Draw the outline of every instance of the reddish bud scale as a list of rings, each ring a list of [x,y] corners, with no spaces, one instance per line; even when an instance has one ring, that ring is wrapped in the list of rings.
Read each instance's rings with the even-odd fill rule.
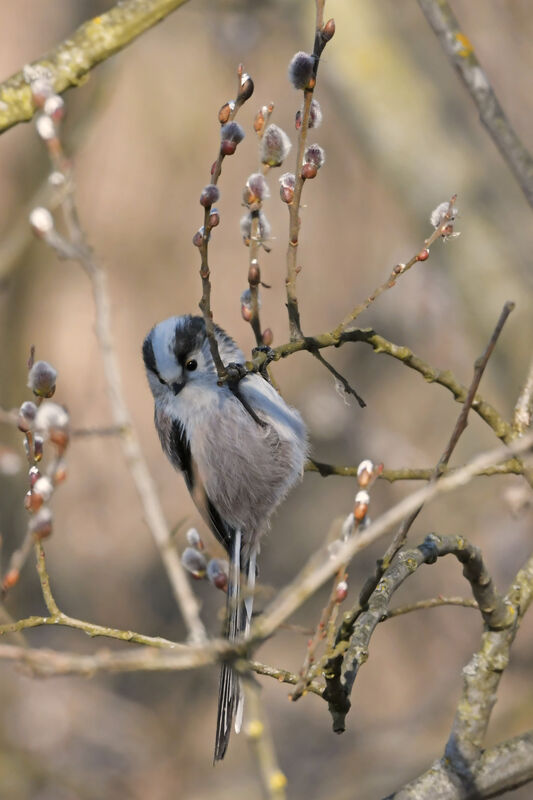
[[[203,240],[203,234],[199,229],[194,235],[192,241],[193,245],[199,248],[202,246]]]
[[[66,468],[63,466],[58,466],[55,471],[53,476],[53,480],[54,486],[64,482],[66,480],[67,474]]]
[[[36,482],[41,476],[41,474],[37,467],[33,466],[32,466],[29,471],[30,486],[33,486]]]
[[[424,249],[418,253],[416,260],[419,261],[424,261],[428,259],[429,255],[429,251],[428,249]]]
[[[254,120],[253,126],[254,130],[257,134],[261,135],[263,131],[265,123],[265,119],[262,110],[259,110]]]
[[[369,485],[372,478],[372,473],[365,469],[357,476],[358,483],[361,488],[365,488]]]
[[[214,204],[220,197],[220,193],[218,187],[214,184],[208,184],[202,191],[200,197],[200,203],[204,208],[208,208]]]
[[[325,42],[330,41],[333,37],[335,33],[335,22],[333,18],[330,18],[324,25],[322,29],[322,36]]]
[[[337,585],[335,592],[335,603],[339,603],[343,602],[346,598],[348,593],[348,586],[346,581],[340,581]]]
[[[243,319],[247,322],[250,322],[253,316],[251,308],[244,304],[242,304],[241,307],[241,315]]]
[[[221,573],[214,578],[213,583],[216,588],[225,591],[227,590],[228,580],[226,575]]]
[[[41,461],[43,454],[43,448],[44,442],[41,436],[35,436],[33,444],[33,456],[35,461],[37,462]]]
[[[11,588],[18,582],[20,575],[19,569],[13,568],[8,571],[3,580],[2,584],[2,588],[4,592],[8,591]]]
[[[356,503],[354,507],[354,512],[353,510],[354,517],[357,522],[361,522],[365,517],[367,513],[368,509],[368,504],[364,503]]]
[[[50,429],[50,440],[57,448],[60,453],[64,452],[67,447],[69,443],[69,435],[66,431],[55,429]]]
[[[224,156],[228,156],[234,154],[237,146],[236,142],[231,141],[227,140],[223,140],[221,144],[221,152]]]
[[[218,119],[221,124],[227,123],[230,117],[232,109],[232,105],[230,102],[226,102],[220,109],[218,113]]]
[[[248,276],[248,281],[251,286],[257,286],[260,282],[260,270],[258,264],[252,264],[249,269]]]
[[[264,345],[267,346],[271,346],[273,342],[274,338],[272,330],[268,327],[262,334],[262,340]]]
[[[294,196],[294,190],[292,187],[280,185],[280,197],[283,202],[288,204],[292,203]]]
[[[50,522],[37,527],[34,532],[35,539],[39,541],[49,537],[52,533],[52,523]]]
[[[209,218],[209,224],[210,228],[212,228],[217,227],[220,221],[220,217],[219,213],[217,209],[212,209]]]
[[[316,177],[318,171],[316,165],[309,163],[305,163],[302,168],[302,177],[305,179],[312,179]]]

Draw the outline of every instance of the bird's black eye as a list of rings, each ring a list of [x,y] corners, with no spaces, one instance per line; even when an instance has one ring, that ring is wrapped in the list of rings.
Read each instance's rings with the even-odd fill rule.
[[[197,369],[197,361],[193,359],[187,361],[185,366],[188,371],[193,371]]]

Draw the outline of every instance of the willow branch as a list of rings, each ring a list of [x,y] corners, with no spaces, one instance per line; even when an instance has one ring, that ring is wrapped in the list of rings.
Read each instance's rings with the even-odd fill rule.
[[[429,481],[435,472],[434,468],[411,468],[390,469],[384,468],[378,477],[391,483],[404,480],[409,481],[416,480]],[[317,473],[324,477],[332,476],[357,477],[358,466],[334,465],[313,460],[307,460],[304,471]],[[505,474],[523,475],[525,467],[516,459],[511,459],[501,464],[491,466],[480,472],[478,476],[495,476]],[[456,469],[443,469],[442,474],[452,474]]]
[[[324,547],[313,555],[304,568],[255,621],[252,627],[252,637],[262,639],[269,636],[326,581],[331,578],[343,563],[349,563],[356,554],[386,533],[422,502],[429,503],[439,495],[447,493],[465,485],[486,468],[508,459],[510,455],[518,455],[531,449],[533,445],[533,433],[506,446],[481,454],[457,471],[444,477],[438,482],[420,489],[402,500],[378,518],[356,537],[342,543],[333,556]]]
[[[479,112],[480,119],[499,150],[525,195],[529,204],[533,207],[533,158],[524,146],[511,125],[496,96],[485,71],[476,57],[472,43],[460,29],[459,24],[447,0],[418,0],[421,9],[441,44],[446,54],[458,72]]]
[[[56,93],[61,93],[70,87],[78,86],[90,70],[128,45],[141,34],[152,27],[186,2],[186,0],[122,0],[107,12],[84,23],[66,39],[51,51],[30,65],[38,71],[45,70],[50,77]],[[30,120],[36,109],[33,102],[30,87],[22,70],[0,84],[0,133],[17,123]]]
[[[431,365],[416,355],[407,347],[392,343],[371,328],[350,330],[339,333],[336,330],[288,342],[273,349],[273,360],[285,358],[297,352],[318,350],[329,347],[338,347],[347,342],[361,342],[371,346],[376,353],[385,354],[400,361],[409,368],[417,372],[429,383],[436,383],[449,390],[458,402],[464,403],[468,389],[459,382],[450,370],[441,370]],[[506,443],[510,443],[514,437],[513,429],[496,409],[477,394],[472,403],[472,408],[491,428],[499,439]],[[259,353],[246,366],[251,371],[259,371],[266,358],[265,354]]]
[[[64,158],[56,153],[56,167],[65,169],[67,192],[64,196],[62,206],[70,241],[62,237],[54,228],[43,237],[47,244],[54,248],[59,256],[79,263],[89,278],[93,295],[95,314],[95,333],[102,361],[114,427],[120,431],[120,443],[143,509],[145,521],[153,537],[167,572],[173,592],[192,641],[199,642],[206,640],[206,631],[200,618],[198,601],[191,588],[173,543],[154,484],[142,451],[125,399],[119,365],[111,330],[110,300],[107,285],[107,277],[86,241],[78,220],[72,180]]]
[[[416,548],[400,551],[397,561],[386,570],[369,597],[365,610],[354,620],[346,617],[340,629],[332,661],[342,660],[342,679],[339,680],[337,669],[330,674],[326,673],[327,687],[325,694],[332,715],[334,731],[339,732],[345,730],[345,718],[350,706],[350,694],[360,667],[367,660],[370,640],[377,626],[385,618],[392,597],[405,580],[409,577],[423,564],[433,564],[440,557],[453,554],[463,566],[463,574],[470,584],[485,624],[490,631],[510,630],[516,621],[516,611],[495,589],[483,562],[480,550],[462,537],[441,537],[431,534]]]
[[[394,287],[398,279],[413,267],[418,262],[427,260],[429,253],[429,249],[435,241],[443,236],[445,231],[453,217],[455,204],[457,196],[453,195],[448,204],[448,211],[444,214],[441,222],[425,242],[423,248],[410,258],[408,262],[404,264],[399,264],[395,266],[386,281],[376,288],[368,298],[353,309],[343,320],[335,331],[340,333],[356,320],[358,316],[370,306],[384,292]]]
[[[431,609],[444,606],[455,606],[475,609],[479,608],[477,601],[469,598],[457,597],[448,597],[441,596],[419,601],[408,605],[387,610],[385,615],[383,621],[407,614],[415,611]]]

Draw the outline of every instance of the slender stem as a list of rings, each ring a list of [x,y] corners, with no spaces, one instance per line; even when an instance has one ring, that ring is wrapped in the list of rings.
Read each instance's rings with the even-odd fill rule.
[[[441,44],[446,54],[457,70],[479,112],[480,118],[521,188],[525,195],[529,204],[533,207],[533,159],[513,129],[494,92],[487,75],[477,58],[472,44],[466,35],[461,32],[458,22],[447,0],[418,0],[421,9]]]

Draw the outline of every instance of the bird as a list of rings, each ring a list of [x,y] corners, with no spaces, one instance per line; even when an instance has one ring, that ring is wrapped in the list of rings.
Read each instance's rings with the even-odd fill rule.
[[[262,536],[267,532],[272,514],[293,487],[301,480],[308,451],[307,431],[299,412],[287,404],[265,375],[245,372],[245,357],[232,338],[215,324],[214,334],[221,359],[225,365],[238,365],[242,376],[236,385],[220,382],[212,356],[204,318],[187,314],[169,318],[155,325],[144,339],[142,351],[148,381],[154,400],[154,422],[163,450],[175,469],[182,472],[191,497],[213,533],[228,553],[229,562],[225,634],[231,642],[249,634],[257,561]],[[243,694],[238,675],[230,664],[222,663],[220,675],[214,762],[224,759],[233,725],[238,733],[242,724]]]

